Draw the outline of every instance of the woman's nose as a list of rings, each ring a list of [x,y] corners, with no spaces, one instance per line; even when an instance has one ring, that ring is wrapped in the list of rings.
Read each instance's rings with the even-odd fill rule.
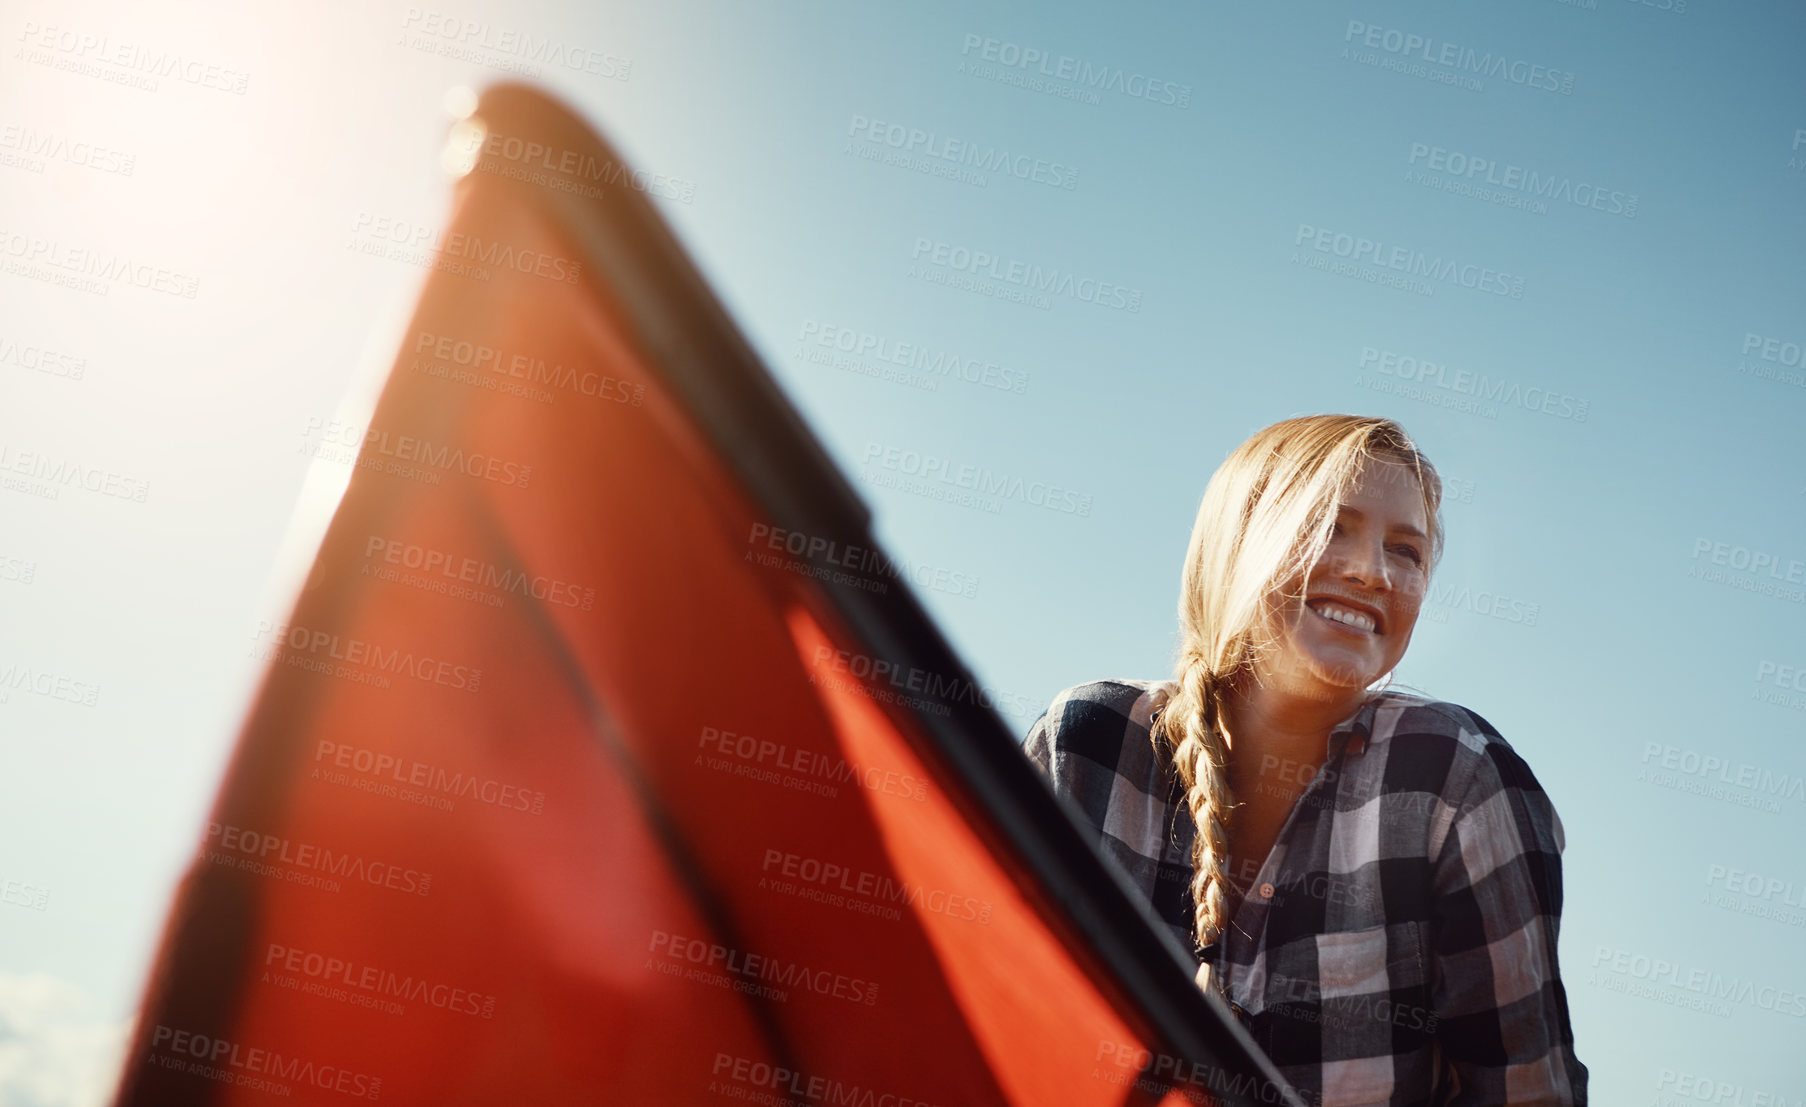
[[[1341,563],[1338,567],[1340,574],[1346,579],[1359,582],[1366,587],[1382,590],[1390,590],[1392,583],[1383,550],[1375,545],[1360,543],[1350,543],[1343,551]]]

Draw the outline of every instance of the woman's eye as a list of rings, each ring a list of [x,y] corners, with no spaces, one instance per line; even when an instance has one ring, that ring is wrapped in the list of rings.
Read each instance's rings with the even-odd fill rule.
[[[1399,546],[1394,549],[1403,553],[1410,557],[1413,563],[1421,566],[1423,562],[1422,556],[1414,547],[1406,546]]]

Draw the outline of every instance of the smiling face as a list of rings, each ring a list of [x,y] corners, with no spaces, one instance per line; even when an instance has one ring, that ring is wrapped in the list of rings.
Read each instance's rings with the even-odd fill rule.
[[[1425,592],[1430,548],[1423,495],[1415,473],[1400,461],[1377,459],[1368,466],[1340,509],[1328,547],[1308,575],[1302,601],[1289,599],[1276,614],[1276,648],[1262,667],[1262,684],[1323,700],[1367,687],[1396,666],[1406,651]],[[1286,593],[1296,596],[1299,583],[1296,578],[1286,583]]]

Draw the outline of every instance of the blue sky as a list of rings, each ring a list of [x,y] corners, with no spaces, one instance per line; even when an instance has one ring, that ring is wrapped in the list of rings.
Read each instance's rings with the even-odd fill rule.
[[[498,79],[499,51],[458,62],[407,45],[433,15],[558,37],[628,61],[621,74],[542,73],[642,166],[694,186],[661,206],[774,373],[875,510],[881,537],[898,555],[979,581],[970,594],[922,589],[921,598],[1023,731],[1057,690],[1090,678],[1165,676],[1174,644],[1179,563],[1199,497],[1215,465],[1254,429],[1298,413],[1352,410],[1400,419],[1450,481],[1447,553],[1400,679],[1484,714],[1526,758],[1555,801],[1568,835],[1562,957],[1579,1048],[1601,1102],[1645,1102],[1688,1079],[1806,1099],[1806,957],[1806,867],[1795,850],[1806,816],[1806,448],[1806,280],[1797,261],[1806,235],[1806,11],[1776,2],[1094,5],[555,4],[351,5],[247,11],[199,2],[153,14],[102,4],[80,20],[22,8],[6,18],[10,38],[54,22],[181,50],[250,75],[243,94],[169,81],[153,93],[27,61],[0,70],[6,124],[127,151],[130,175],[56,159],[37,170],[0,164],[0,204],[14,228],[145,256],[201,282],[194,300],[121,287],[99,297],[0,272],[0,446],[88,458],[151,487],[145,501],[0,492],[1,555],[37,567],[29,582],[0,579],[8,658],[99,686],[93,707],[15,692],[0,708],[9,772],[0,783],[0,877],[51,890],[44,911],[0,904],[0,973],[56,980],[90,1027],[115,1024],[134,1004],[169,886],[192,845],[256,673],[249,637],[287,599],[277,565],[308,472],[300,435],[386,360],[421,275],[344,249],[361,213],[442,220],[445,89]],[[913,457],[1065,489],[1085,514],[1014,499],[975,509],[896,486]],[[903,344],[990,367],[991,380],[894,379]],[[80,381],[8,362],[4,340],[68,350],[86,366]],[[1013,268],[1049,281],[1045,302],[1008,278]]]

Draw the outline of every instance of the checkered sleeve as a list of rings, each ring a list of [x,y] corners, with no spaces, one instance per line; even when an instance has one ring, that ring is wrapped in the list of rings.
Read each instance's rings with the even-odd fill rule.
[[[1094,842],[1101,836],[1111,792],[1110,773],[1102,766],[1085,758],[1073,749],[1067,719],[1069,709],[1078,698],[1081,686],[1061,691],[1031,727],[1023,742],[1024,752],[1040,769],[1057,795],[1064,797],[1079,808],[1087,817],[1086,825],[1093,833]],[[1081,703],[1081,709],[1091,706]]]
[[[1163,701],[1166,681],[1107,679],[1076,684],[1058,693],[1024,738],[1021,746],[1104,861],[1116,867],[1173,935],[1179,949],[1193,949],[1192,911],[1190,904],[1190,819],[1174,806],[1175,779],[1156,751],[1147,726],[1151,705]]]
[[[1436,1102],[1453,1107],[1489,1105],[1585,1105],[1588,1070],[1576,1057],[1565,990],[1559,972],[1557,945],[1562,899],[1561,853],[1564,843],[1560,818],[1526,763],[1484,721],[1474,716],[1480,732],[1471,776],[1456,804],[1431,870],[1434,973],[1432,1000],[1438,1019],[1437,1035],[1445,1067],[1445,1093]]]
[[[1023,750],[1045,775],[1053,791],[1083,814],[1082,824],[1102,853],[1135,874],[1150,876],[1160,849],[1143,840],[1139,820],[1124,824],[1130,813],[1123,803],[1127,796],[1139,793],[1124,787],[1123,775],[1126,737],[1133,732],[1145,742],[1145,730],[1138,729],[1128,718],[1140,690],[1115,681],[1094,681],[1069,687],[1057,694],[1023,740]]]
[[[1022,743],[1022,748],[1031,761],[1035,763],[1045,776],[1052,777],[1052,729],[1058,718],[1054,708],[1058,706],[1057,702],[1041,714],[1031,726]]]

